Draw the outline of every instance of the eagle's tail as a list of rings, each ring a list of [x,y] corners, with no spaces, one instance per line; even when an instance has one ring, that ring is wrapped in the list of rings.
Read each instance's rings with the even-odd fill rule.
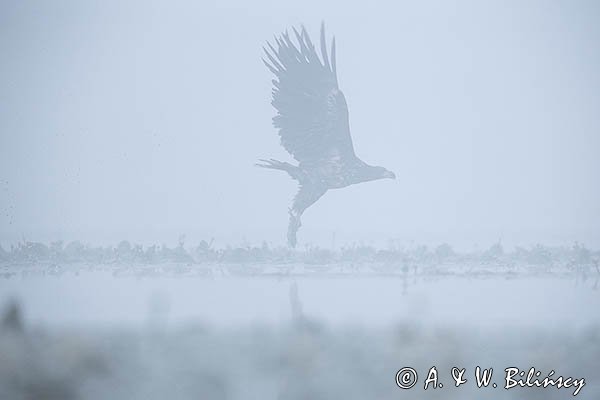
[[[260,163],[256,163],[255,166],[272,169],[281,170],[286,172],[294,179],[300,181],[301,177],[301,172],[300,168],[291,164],[287,162],[283,162],[273,159],[268,160],[260,159]]]

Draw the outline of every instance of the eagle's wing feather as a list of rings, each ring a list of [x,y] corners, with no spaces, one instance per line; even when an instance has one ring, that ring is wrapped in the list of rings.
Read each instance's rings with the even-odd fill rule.
[[[277,110],[277,114],[273,119],[273,123],[279,130],[282,145],[297,160],[302,163],[320,163],[334,157],[346,158],[355,156],[349,128],[347,104],[344,95],[338,88],[335,61],[335,47],[332,48],[331,65],[327,53],[324,29],[322,24],[320,41],[323,62],[319,57],[304,27],[300,32],[293,28],[298,44],[298,48],[292,41],[287,32],[276,38],[277,51],[269,44],[266,50],[268,61],[262,60],[275,75],[272,104]]]

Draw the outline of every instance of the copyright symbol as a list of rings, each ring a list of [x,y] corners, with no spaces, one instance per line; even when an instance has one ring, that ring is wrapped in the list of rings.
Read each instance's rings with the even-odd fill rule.
[[[416,384],[418,379],[418,375],[415,369],[408,367],[404,367],[397,372],[396,377],[396,385],[402,389],[410,389]]]

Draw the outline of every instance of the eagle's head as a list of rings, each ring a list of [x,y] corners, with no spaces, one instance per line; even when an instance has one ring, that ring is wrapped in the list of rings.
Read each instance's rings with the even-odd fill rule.
[[[391,179],[396,179],[396,175],[392,172],[383,167],[379,166],[367,166],[367,168],[363,169],[364,181],[368,181],[388,178]]]
[[[386,169],[382,167],[380,167],[383,171],[382,170],[381,177],[383,178],[396,179],[396,177],[395,173]]]

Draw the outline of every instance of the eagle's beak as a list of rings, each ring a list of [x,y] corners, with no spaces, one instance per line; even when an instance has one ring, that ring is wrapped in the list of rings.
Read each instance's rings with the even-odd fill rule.
[[[396,179],[396,175],[393,172],[389,171],[385,171],[384,176],[384,178]]]

